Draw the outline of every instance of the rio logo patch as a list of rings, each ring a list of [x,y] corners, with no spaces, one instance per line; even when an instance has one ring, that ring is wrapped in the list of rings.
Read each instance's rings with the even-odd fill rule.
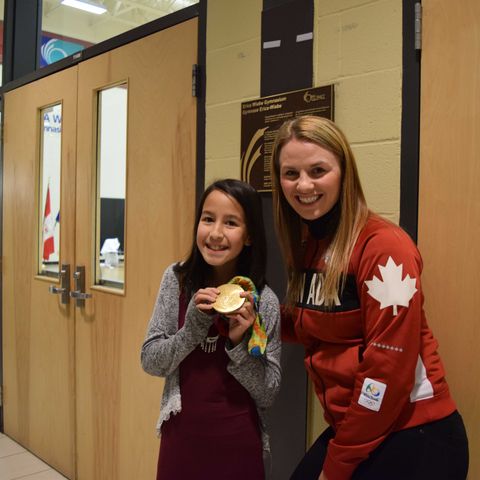
[[[375,411],[379,411],[383,400],[384,395],[387,385],[383,383],[369,378],[365,378],[361,391],[359,398],[358,403],[368,409]]]

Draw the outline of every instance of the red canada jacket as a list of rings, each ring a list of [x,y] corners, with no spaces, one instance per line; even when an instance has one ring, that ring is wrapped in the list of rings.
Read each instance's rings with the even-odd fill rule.
[[[305,347],[305,365],[324,410],[324,418],[337,432],[329,445],[323,469],[329,480],[349,480],[356,467],[386,438],[389,433],[447,417],[456,409],[444,377],[444,369],[437,351],[438,344],[427,324],[423,308],[423,297],[421,283],[422,260],[414,243],[401,228],[373,214],[359,236],[351,256],[345,288],[333,308],[325,309],[320,291],[325,263],[325,241],[309,237],[306,251],[303,292],[293,312],[282,316],[282,336],[284,340],[302,343]]]

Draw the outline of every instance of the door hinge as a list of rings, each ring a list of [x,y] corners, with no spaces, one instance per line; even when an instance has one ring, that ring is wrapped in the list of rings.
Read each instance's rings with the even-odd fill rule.
[[[420,2],[416,2],[415,5],[415,50],[417,51],[421,51],[422,47],[422,6]]]
[[[192,67],[192,96],[195,97],[199,97],[200,95],[200,68],[198,64],[193,64]]]

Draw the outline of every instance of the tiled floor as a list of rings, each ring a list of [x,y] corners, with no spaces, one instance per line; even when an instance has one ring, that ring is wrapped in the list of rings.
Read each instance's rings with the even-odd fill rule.
[[[24,480],[65,480],[65,477],[61,475],[39,459],[2,433],[0,433],[0,480],[15,480],[19,479]]]

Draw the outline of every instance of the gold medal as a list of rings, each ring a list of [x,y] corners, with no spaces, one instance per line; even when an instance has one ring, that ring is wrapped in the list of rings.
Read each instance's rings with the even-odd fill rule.
[[[215,310],[220,313],[226,314],[231,313],[238,309],[242,306],[246,299],[238,295],[245,290],[239,285],[237,284],[224,284],[217,287],[220,292],[216,300],[212,305]]]

